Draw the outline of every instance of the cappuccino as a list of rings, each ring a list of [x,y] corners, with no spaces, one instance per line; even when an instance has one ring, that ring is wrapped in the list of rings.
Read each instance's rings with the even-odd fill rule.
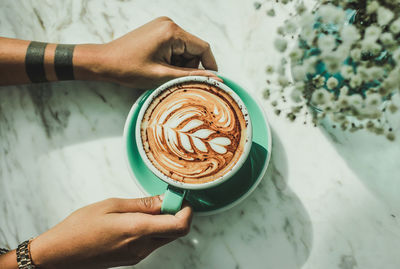
[[[228,173],[236,164],[243,153],[247,139],[248,125],[242,110],[230,94],[214,85],[200,82],[188,82],[175,85],[163,91],[159,95],[154,96],[146,110],[140,125],[140,137],[142,141],[143,149],[153,166],[162,173],[173,180],[191,184],[200,184],[213,181]]]

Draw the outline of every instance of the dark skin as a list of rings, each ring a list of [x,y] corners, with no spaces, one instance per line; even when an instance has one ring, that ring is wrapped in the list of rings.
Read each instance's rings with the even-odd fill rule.
[[[41,268],[106,268],[114,266],[131,265],[138,263],[156,249],[188,233],[192,217],[192,208],[186,204],[176,215],[160,215],[162,197],[156,196],[140,199],[110,199],[87,206],[76,211],[59,224],[37,237],[31,242],[30,249],[33,262]],[[217,71],[217,65],[208,43],[185,31],[167,17],[160,17],[117,39],[106,44],[90,44],[76,45],[73,54],[73,67],[75,80],[93,80],[111,82],[134,88],[153,88],[173,78],[195,75],[206,76],[221,81],[214,73],[199,68],[200,63],[206,69]],[[25,57],[30,41],[5,38],[0,38],[0,85],[14,85],[31,83],[25,68]],[[56,44],[48,44],[45,50],[44,65],[46,79],[51,82],[58,80],[54,67],[54,55]],[[0,257],[0,269],[17,269],[16,251],[14,250]]]

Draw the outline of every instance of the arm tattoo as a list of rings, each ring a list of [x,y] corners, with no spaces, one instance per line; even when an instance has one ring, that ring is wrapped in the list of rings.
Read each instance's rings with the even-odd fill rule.
[[[45,49],[47,45],[47,43],[38,42],[32,41],[28,46],[25,58],[25,64],[26,72],[30,80],[34,83],[47,82],[47,80],[45,74],[44,63],[44,59]]]
[[[55,70],[58,80],[74,80],[73,63],[73,54],[75,46],[76,45],[64,45],[58,44],[55,51],[54,64]]]

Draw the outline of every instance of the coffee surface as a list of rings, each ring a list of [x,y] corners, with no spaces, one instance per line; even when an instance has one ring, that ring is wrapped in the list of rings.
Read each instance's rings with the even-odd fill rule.
[[[145,112],[141,125],[141,136],[144,150],[150,161],[160,172],[177,181],[193,184],[199,184],[212,181],[224,175],[234,167],[242,154],[247,137],[247,123],[239,106],[229,94],[215,86],[203,83],[191,82],[174,86],[155,96]]]

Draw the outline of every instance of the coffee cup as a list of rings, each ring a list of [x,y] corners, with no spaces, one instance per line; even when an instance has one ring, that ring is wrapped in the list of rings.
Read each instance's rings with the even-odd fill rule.
[[[215,187],[230,179],[243,165],[249,154],[252,142],[252,129],[250,117],[246,107],[238,95],[231,89],[223,83],[207,77],[197,76],[189,76],[171,80],[158,87],[146,99],[140,109],[136,123],[135,138],[139,154],[148,169],[160,179],[168,184],[163,201],[161,211],[163,213],[174,214],[180,210],[186,193],[191,190],[202,190]]]

